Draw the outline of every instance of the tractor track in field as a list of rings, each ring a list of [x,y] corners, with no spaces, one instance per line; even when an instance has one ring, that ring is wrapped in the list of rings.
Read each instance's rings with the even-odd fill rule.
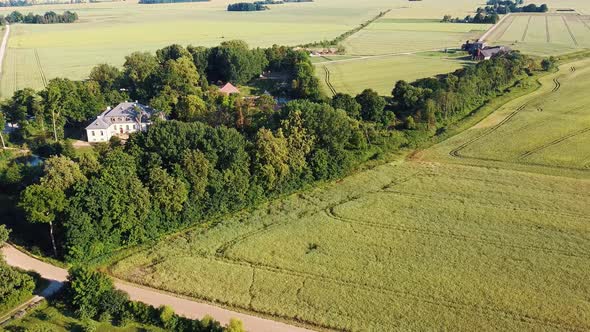
[[[584,129],[576,131],[566,135],[533,149],[522,154],[518,157],[518,161],[524,159],[545,149],[559,144],[569,139],[585,133],[590,132],[590,128],[584,128]]]
[[[579,45],[576,38],[573,33],[570,27],[568,22],[567,21],[563,15],[562,18],[562,19],[569,33],[571,38],[574,43],[575,46],[579,46]]]
[[[253,268],[274,273],[292,276],[309,280],[337,285],[349,288],[358,289],[371,293],[381,294],[386,293],[393,296],[443,307],[466,312],[475,312],[484,315],[494,317],[500,315],[509,319],[533,325],[551,326],[555,328],[571,331],[587,331],[590,327],[573,325],[558,321],[549,319],[541,318],[507,309],[500,308],[493,306],[465,302],[440,296],[436,296],[424,294],[418,294],[405,290],[382,287],[378,287],[365,282],[363,283],[355,282],[336,277],[327,276],[319,273],[305,272],[264,263],[257,262],[241,258],[240,259],[227,257],[222,258],[216,257],[206,257],[208,258],[232,265]]]
[[[36,62],[44,87],[47,87],[48,82],[47,80],[41,64],[37,49],[34,49],[34,51]]]
[[[577,67],[572,66],[570,69],[570,71],[571,73],[575,73],[577,69],[575,68]]]
[[[527,104],[523,104],[514,111],[509,114],[504,119],[494,126],[485,132],[478,136],[471,139],[454,149],[449,152],[450,156],[457,158],[465,158],[459,153],[464,149],[470,145],[493,133],[505,124],[514,118],[518,113],[526,108]]]
[[[498,38],[495,40],[502,40],[502,39],[504,35],[509,29],[511,27],[515,20],[515,16],[511,16],[511,19],[506,26],[501,32],[501,34],[498,34]]]
[[[559,78],[555,78],[553,79],[554,87],[551,92],[553,93],[558,91],[561,87],[561,84],[559,80],[557,79]]]
[[[580,21],[589,31],[590,29],[590,25],[584,20],[580,18],[577,19]]]
[[[486,237],[481,237],[471,236],[467,234],[458,234],[450,232],[434,231],[422,228],[401,226],[382,223],[358,220],[358,219],[342,217],[337,214],[334,209],[336,207],[326,208],[325,212],[328,217],[335,219],[348,224],[364,226],[399,232],[424,235],[432,237],[437,237],[467,242],[476,242],[496,246],[502,248],[507,247],[520,250],[542,251],[548,254],[554,254],[563,256],[580,258],[585,259],[590,259],[590,255],[586,253],[576,253],[565,250],[549,248],[540,246],[528,245],[517,245],[504,241],[499,241]]]
[[[334,87],[331,82],[331,73],[329,69],[325,66],[323,66],[323,68],[325,72],[325,80],[326,84],[330,90],[333,95],[336,95],[337,93],[336,89]]]
[[[532,20],[532,16],[529,16],[529,18],[527,22],[527,24],[523,33],[521,40],[523,42],[525,41],[529,28],[531,20]]]
[[[551,42],[551,38],[549,25],[548,16],[545,16],[546,35],[546,39],[547,43],[549,43]]]

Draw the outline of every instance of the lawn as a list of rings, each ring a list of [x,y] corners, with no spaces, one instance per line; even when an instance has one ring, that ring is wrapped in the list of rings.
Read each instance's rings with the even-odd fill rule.
[[[459,59],[436,56],[429,53],[422,55],[406,55],[351,59],[343,61],[325,62],[316,65],[316,73],[320,79],[326,92],[330,91],[326,81],[328,77],[326,71],[329,71],[329,81],[337,92],[356,94],[367,88],[371,88],[383,95],[390,95],[395,83],[399,80],[413,81],[417,79],[454,71],[468,63]]]
[[[574,14],[562,14],[550,13],[548,14],[519,14],[513,15],[504,20],[500,26],[490,35],[487,41],[496,44],[504,44],[527,53],[541,56],[562,54],[576,51],[582,49],[590,48],[590,16],[585,16]]]
[[[358,331],[377,330],[511,330],[550,331],[590,329],[590,271],[587,267],[590,260],[590,170],[586,167],[590,159],[590,135],[579,131],[590,126],[587,115],[580,110],[589,102],[588,94],[578,94],[590,85],[590,59],[563,66],[560,72],[543,77],[541,89],[507,104],[474,127],[407,160],[388,163],[313,190],[288,197],[228,218],[209,230],[195,229],[171,237],[112,266],[110,271],[120,278],[200,299],[324,328]]]

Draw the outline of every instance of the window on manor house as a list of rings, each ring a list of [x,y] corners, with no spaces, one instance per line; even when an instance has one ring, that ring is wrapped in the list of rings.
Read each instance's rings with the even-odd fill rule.
[[[100,131],[101,136],[104,136],[104,132],[102,131]]]
[[[93,137],[94,135],[95,137],[95,131],[91,131]]]

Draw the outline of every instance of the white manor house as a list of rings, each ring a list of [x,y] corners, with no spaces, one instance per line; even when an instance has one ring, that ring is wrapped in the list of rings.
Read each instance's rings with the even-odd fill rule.
[[[128,138],[129,134],[139,131],[145,131],[152,122],[151,119],[153,115],[160,113],[148,106],[143,105],[136,102],[123,102],[113,108],[109,107],[92,122],[86,129],[88,142],[108,142],[114,136],[122,138]]]

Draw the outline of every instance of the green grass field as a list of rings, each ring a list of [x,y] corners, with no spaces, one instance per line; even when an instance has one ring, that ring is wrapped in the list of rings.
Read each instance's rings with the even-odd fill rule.
[[[128,280],[188,296],[260,313],[331,329],[359,331],[377,330],[554,331],[590,329],[590,271],[587,267],[590,260],[590,169],[590,133],[581,131],[590,126],[587,112],[582,111],[590,99],[584,92],[590,83],[590,59],[562,66],[561,72],[542,77],[542,87],[533,93],[510,102],[472,128],[404,161],[393,162],[358,173],[341,181],[283,199],[227,219],[209,230],[195,229],[172,237],[144,251],[136,253],[112,266],[111,273]]]
[[[357,94],[366,88],[371,88],[383,95],[390,95],[395,83],[401,79],[410,81],[443,73],[451,72],[465,65],[467,62],[454,58],[445,58],[437,56],[401,55],[381,57],[360,58],[342,61],[324,62],[316,65],[316,73],[321,80],[327,94],[330,90],[327,84],[327,79],[337,92],[352,94]]]
[[[530,54],[541,55],[554,55],[572,52],[582,49],[590,48],[590,16],[586,16],[574,14],[560,14],[550,13],[548,14],[523,14],[513,15],[504,20],[500,26],[487,38],[488,42],[496,44],[503,44]]]

